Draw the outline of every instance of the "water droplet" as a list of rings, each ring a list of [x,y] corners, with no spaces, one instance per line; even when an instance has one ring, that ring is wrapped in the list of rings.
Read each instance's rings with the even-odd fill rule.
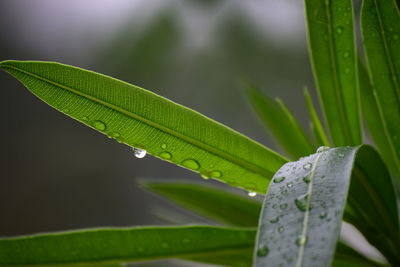
[[[90,119],[86,116],[84,116],[80,119],[83,121],[87,121]]]
[[[311,169],[312,165],[311,163],[307,163],[303,165],[303,169],[307,170]]]
[[[398,34],[394,34],[393,37],[394,40],[399,40],[400,38],[400,36]]]
[[[319,153],[326,151],[330,149],[330,147],[326,146],[320,146],[317,150],[316,152]]]
[[[260,246],[257,251],[257,256],[262,257],[267,256],[269,252],[269,248],[265,245],[261,246]]]
[[[338,157],[340,158],[344,158],[345,155],[342,153],[338,153]]]
[[[305,244],[307,240],[306,236],[303,235],[299,236],[296,240],[296,242],[295,242],[297,246],[301,246],[305,245]]]
[[[327,217],[327,213],[325,212],[321,212],[319,216],[320,219],[325,219]]]
[[[200,165],[196,160],[192,159],[188,159],[184,160],[181,164],[185,167],[193,170],[198,170],[200,167]]]
[[[304,195],[300,197],[299,197],[294,200],[294,202],[297,208],[301,211],[305,212],[307,209],[308,195]]]
[[[287,185],[288,188],[290,188],[294,185],[293,184],[292,182],[288,182]]]
[[[248,194],[248,196],[253,197],[254,197],[258,194],[257,193],[253,191],[249,191]]]
[[[118,132],[112,132],[111,134],[110,132],[110,137],[115,138],[117,138],[121,136]]]
[[[285,180],[286,177],[282,176],[280,177],[275,177],[273,180],[274,183],[279,183]]]
[[[336,30],[336,32],[339,36],[340,35],[343,33],[343,27],[339,26]]]
[[[270,220],[270,223],[277,223],[279,221],[279,217],[278,216],[273,218]]]
[[[222,177],[222,172],[217,170],[212,171],[210,173],[210,177],[213,178],[218,178]]]
[[[201,177],[206,180],[210,179],[209,173],[200,173]]]
[[[274,209],[276,209],[278,206],[278,204],[273,204],[272,207]]]
[[[166,151],[164,151],[160,153],[159,156],[163,159],[167,159],[167,160],[172,158],[172,154]]]
[[[280,204],[280,209],[285,209],[289,206],[288,205],[287,203],[282,203],[284,204]]]
[[[163,143],[161,146],[162,149],[166,149],[167,148],[167,144]]]
[[[284,226],[280,226],[279,228],[278,226],[278,232],[280,232],[280,233],[284,231]]]
[[[132,149],[135,157],[138,158],[144,158],[146,156],[147,152],[146,150],[137,148],[134,148]]]
[[[106,128],[105,122],[104,124],[102,121],[96,120],[97,121],[93,121],[93,127],[97,129],[97,130],[104,131]]]
[[[349,58],[350,54],[349,52],[345,52],[343,55],[344,58]]]
[[[312,175],[308,175],[304,177],[303,176],[303,181],[308,184],[309,183],[310,183],[312,179],[311,176]]]

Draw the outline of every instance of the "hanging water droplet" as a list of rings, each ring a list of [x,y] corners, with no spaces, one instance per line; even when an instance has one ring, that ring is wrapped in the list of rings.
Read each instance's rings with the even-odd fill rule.
[[[249,191],[248,194],[248,196],[253,197],[254,197],[258,194],[257,193],[253,191]]]
[[[301,196],[295,199],[294,202],[297,208],[301,211],[305,212],[307,210],[308,196],[309,195],[305,195]]]
[[[278,216],[273,218],[270,220],[270,223],[277,223],[279,221],[279,217]]]
[[[310,183],[312,179],[311,176],[312,175],[308,175],[304,177],[303,176],[303,181],[308,184],[309,183]]]
[[[105,123],[101,122],[103,121],[96,120],[94,121],[93,122],[93,127],[97,129],[98,130],[102,131],[106,130],[106,126]]]
[[[316,152],[319,153],[326,151],[330,149],[330,147],[326,146],[320,146],[317,150]]]
[[[321,212],[319,216],[320,219],[325,219],[327,217],[327,213],[325,212]]]
[[[167,144],[163,143],[161,146],[162,149],[166,149],[167,148]]]
[[[183,163],[181,163],[184,167],[194,170],[198,170],[200,167],[200,165],[196,160],[192,159],[187,159],[181,162]]]
[[[285,180],[286,177],[282,176],[280,177],[275,177],[273,180],[274,183],[280,183]]]
[[[294,185],[293,184],[292,182],[288,182],[287,185],[288,188],[290,188]]]
[[[303,165],[303,167],[306,171],[307,170],[311,169],[312,165],[311,163],[307,163]]]
[[[144,158],[146,156],[147,152],[146,150],[137,148],[134,148],[132,149],[135,157],[138,158]]]
[[[338,28],[337,26],[336,32],[339,36],[340,35],[343,33],[343,27],[339,26]]]
[[[257,256],[262,257],[267,256],[269,252],[269,248],[265,245],[260,246],[257,250]]]
[[[166,151],[164,151],[159,154],[159,155],[162,159],[166,159],[167,160],[172,158],[172,154]]]
[[[280,233],[284,231],[284,226],[280,226],[279,228],[278,226],[278,232],[280,232]]]
[[[297,246],[301,246],[305,245],[305,244],[307,240],[306,236],[303,235],[299,236],[296,240],[296,242],[295,242]]]

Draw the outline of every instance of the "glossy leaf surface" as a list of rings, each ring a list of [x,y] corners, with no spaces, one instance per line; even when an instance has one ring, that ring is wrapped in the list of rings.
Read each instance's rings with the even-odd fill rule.
[[[253,86],[247,86],[247,94],[252,106],[255,110],[267,128],[268,132],[271,132],[274,138],[287,154],[296,159],[302,156],[312,153],[314,148],[309,139],[299,124],[281,100],[276,101],[267,96]]]
[[[353,26],[353,9],[351,0],[306,0],[305,2],[310,52],[314,75],[316,82],[322,106],[329,131],[335,146],[356,145],[361,144],[361,130],[359,110],[359,100],[357,86],[357,75],[355,45],[355,40]]]
[[[145,188],[166,198],[189,210],[193,211],[205,217],[233,226],[256,227],[258,223],[258,219],[261,208],[261,203],[258,201],[243,197],[233,193],[226,192],[218,188],[214,187],[195,184],[178,182],[144,182],[142,184]]]
[[[8,72],[17,78],[32,92],[48,104],[57,109],[112,138],[136,148],[144,149],[150,154],[200,173],[205,176],[217,179],[248,190],[261,192],[265,190],[269,180],[277,169],[286,162],[285,158],[227,127],[203,116],[196,112],[172,102],[149,91],[103,75],[74,67],[57,63],[29,61],[4,61],[0,63],[0,68]]]
[[[389,150],[392,158],[389,162],[392,166],[395,164],[397,169],[397,174],[400,164],[400,62],[400,12],[394,0],[379,1],[375,0],[366,0],[363,2],[361,18],[362,33],[369,74],[376,103],[376,107],[381,121],[380,128],[381,133],[372,133],[378,146],[382,147],[385,146],[385,150]]]
[[[186,226],[184,227],[149,227],[97,229],[34,235],[32,236],[0,239],[0,266],[21,266],[52,264],[93,263],[111,263],[140,261],[163,258],[189,258],[194,257],[201,262],[202,257],[211,258],[214,254],[239,252],[251,249],[254,245],[255,231],[238,229],[201,226]]]
[[[364,216],[363,219],[369,220],[374,217],[373,222],[360,221],[362,225],[369,225],[373,227],[374,232],[361,231],[365,234],[381,236],[385,234],[385,239],[391,239],[386,235],[399,233],[393,228],[398,226],[396,201],[389,176],[377,153],[370,146],[361,146],[359,147],[345,147],[321,150],[317,153],[301,159],[296,162],[287,163],[276,173],[270,185],[263,207],[259,228],[255,259],[256,266],[263,266],[267,265],[276,266],[280,264],[287,266],[330,266],[334,253],[349,188],[351,183],[349,199],[350,204],[353,208],[356,202],[356,216]],[[385,254],[387,247],[381,246],[381,252]],[[382,191],[387,192],[382,196]],[[372,168],[377,171],[371,172]],[[364,174],[369,171],[370,175]]]

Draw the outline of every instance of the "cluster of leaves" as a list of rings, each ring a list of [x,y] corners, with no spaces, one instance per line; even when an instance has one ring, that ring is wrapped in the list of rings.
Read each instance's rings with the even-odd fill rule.
[[[51,106],[120,142],[132,146],[139,157],[147,153],[197,172],[206,179],[212,178],[249,191],[250,196],[267,191],[262,207],[259,202],[208,186],[184,183],[158,182],[145,182],[145,187],[187,208],[226,226],[222,227],[200,226],[116,228],[98,229],[0,239],[0,266],[57,265],[86,264],[96,266],[118,266],[123,263],[156,259],[173,258],[231,266],[281,266],[359,266],[400,265],[400,233],[395,185],[400,180],[400,13],[395,1],[363,0],[361,15],[361,29],[367,68],[358,53],[355,38],[352,0],[305,0],[311,59],[325,121],[329,131],[325,131],[307,90],[305,96],[311,119],[311,137],[305,132],[281,100],[274,101],[252,85],[247,85],[249,99],[266,126],[286,153],[289,159],[202,115],[143,89],[103,75],[58,63],[27,61],[5,61],[0,63],[1,68],[17,78],[33,93]],[[374,261],[338,239],[342,220],[353,224],[386,259],[384,263]],[[361,113],[377,150],[369,145],[362,145],[364,136]]]

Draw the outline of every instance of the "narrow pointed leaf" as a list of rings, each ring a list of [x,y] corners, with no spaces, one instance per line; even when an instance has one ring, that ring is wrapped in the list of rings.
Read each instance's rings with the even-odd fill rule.
[[[195,212],[205,217],[233,226],[256,227],[258,223],[259,214],[261,209],[261,203],[255,200],[250,199],[209,186],[195,184],[176,182],[142,182],[143,187],[168,199],[178,204],[187,209]]]
[[[0,239],[0,266],[27,266],[51,264],[91,264],[128,262],[150,260],[164,258],[188,258],[195,257],[199,261],[203,258],[210,258],[215,254],[240,252],[247,249],[251,249],[254,245],[255,231],[238,229],[203,226],[185,226],[183,227],[151,227],[98,229],[44,234],[13,238],[6,238]]]
[[[276,101],[267,96],[253,86],[246,86],[248,96],[252,106],[266,126],[268,131],[271,133],[278,143],[291,158],[298,158],[313,152],[314,148],[304,131],[286,107],[280,100]]]
[[[359,73],[361,101],[363,115],[368,131],[379,150],[382,157],[393,175],[400,178],[400,168],[399,170],[400,162],[396,150],[391,140],[390,135],[388,135],[386,119],[378,107],[377,102],[376,93],[373,89],[366,69],[362,62],[359,62]]]
[[[286,161],[283,157],[225,126],[205,117],[194,111],[174,103],[149,91],[100,74],[70,66],[57,63],[29,61],[4,61],[0,63],[0,68],[8,72],[17,78],[32,92],[51,106],[117,140],[131,146],[147,150],[150,154],[200,173],[225,182],[254,191],[264,191],[273,173]]]
[[[332,266],[335,267],[372,267],[385,266],[372,260],[361,254],[349,246],[343,243],[339,242],[337,245],[336,249],[335,256]]]
[[[324,129],[317,113],[314,106],[310,95],[306,87],[304,91],[304,95],[307,105],[308,109],[311,119],[313,130],[317,142],[317,146],[330,146],[330,143]]]
[[[335,250],[350,184],[349,204],[354,208],[354,203],[363,205],[357,205],[356,216],[367,215],[361,218],[371,220],[363,223],[373,228],[373,234],[362,230],[363,234],[375,235],[384,239],[390,244],[398,234],[397,208],[392,185],[388,174],[377,153],[369,146],[343,147],[325,150],[302,159],[298,161],[285,164],[275,175],[266,195],[260,220],[255,259],[256,266],[280,266],[330,266]],[[382,253],[386,256],[390,255],[386,247],[380,247]],[[397,262],[392,257],[390,262]],[[387,194],[381,196],[383,190]],[[388,236],[389,233],[395,237]]]
[[[359,109],[359,100],[357,86],[357,75],[355,45],[355,40],[353,26],[353,9],[351,0],[306,0],[305,2],[310,52],[314,75],[330,135],[335,146],[353,145],[357,145],[361,144],[361,131]]]
[[[394,0],[376,1],[378,0],[364,0],[362,7],[361,22],[362,30],[362,34],[369,75],[372,85],[378,113],[381,119],[381,125],[375,125],[383,127],[375,131],[381,131],[386,138],[380,137],[378,142],[377,133],[372,133],[376,136],[375,140],[380,148],[386,146],[386,151],[390,150],[392,154],[392,160],[387,161],[393,166],[395,163],[397,169],[399,169],[400,163],[400,64],[400,12]]]

